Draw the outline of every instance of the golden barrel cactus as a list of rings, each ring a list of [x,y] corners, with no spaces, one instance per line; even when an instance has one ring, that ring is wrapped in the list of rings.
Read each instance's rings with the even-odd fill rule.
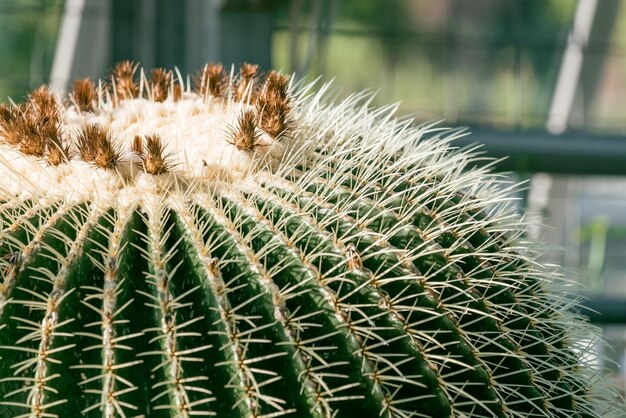
[[[0,417],[279,417],[599,417],[614,410],[611,391],[603,391],[584,342],[591,328],[569,311],[573,303],[559,290],[566,281],[538,262],[510,196],[512,186],[488,169],[476,168],[477,155],[454,149],[450,141],[462,132],[396,118],[393,107],[371,109],[368,94],[356,94],[335,105],[326,101],[328,86],[306,85],[273,71],[263,75],[250,63],[228,75],[220,65],[208,65],[191,79],[161,68],[146,74],[134,63],[122,62],[103,81],[77,80],[65,99],[44,86],[32,92],[23,103],[0,105]]]

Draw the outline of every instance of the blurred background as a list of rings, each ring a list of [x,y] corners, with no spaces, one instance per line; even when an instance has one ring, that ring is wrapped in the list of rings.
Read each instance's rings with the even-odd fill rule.
[[[304,76],[318,76],[334,80],[340,96],[364,89],[378,91],[374,104],[400,103],[401,114],[413,114],[418,121],[445,119],[445,125],[469,127],[473,134],[457,141],[459,146],[482,142],[485,154],[497,158],[509,156],[496,167],[511,174],[511,178],[526,182],[526,189],[520,193],[520,207],[544,219],[530,231],[541,241],[563,250],[549,250],[544,257],[565,267],[568,276],[584,285],[591,319],[601,326],[607,343],[596,347],[608,360],[602,366],[623,389],[625,380],[626,342],[626,0],[118,0],[0,0],[0,101],[21,99],[28,91],[46,82],[63,91],[73,77],[102,76],[116,62],[123,59],[139,60],[145,68],[178,66],[182,74],[193,73],[209,60],[231,65],[247,61]]]

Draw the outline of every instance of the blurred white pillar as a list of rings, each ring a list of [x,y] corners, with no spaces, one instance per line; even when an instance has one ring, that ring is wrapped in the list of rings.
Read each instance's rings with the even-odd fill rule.
[[[110,45],[110,0],[67,0],[58,38],[53,61],[50,82],[51,86],[58,91],[63,92],[68,90],[70,81],[76,78],[85,77],[97,78],[108,65]]]
[[[580,79],[584,56],[584,50],[589,40],[596,11],[598,0],[579,0],[572,29],[569,35],[560,68],[547,120],[546,127],[550,133],[559,134],[565,131],[567,127]]]

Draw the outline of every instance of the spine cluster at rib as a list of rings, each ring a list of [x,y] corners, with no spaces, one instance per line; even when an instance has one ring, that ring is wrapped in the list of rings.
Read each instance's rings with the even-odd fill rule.
[[[564,279],[538,262],[510,196],[514,187],[486,169],[475,168],[477,157],[450,144],[462,132],[395,118],[394,107],[370,109],[367,95],[357,94],[337,104],[327,103],[323,92],[274,72],[261,74],[256,66],[245,63],[237,74],[212,63],[188,79],[173,71],[156,69],[147,74],[132,62],[123,62],[101,81],[77,80],[67,99],[42,86],[20,103],[0,106],[0,417],[281,417],[599,417],[614,411],[611,390],[602,390],[588,345],[592,330],[569,311],[575,302],[563,296]]]

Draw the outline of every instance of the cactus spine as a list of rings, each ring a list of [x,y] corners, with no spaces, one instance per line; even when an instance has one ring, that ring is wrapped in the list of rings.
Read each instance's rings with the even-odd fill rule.
[[[237,76],[228,76],[220,65],[207,65],[194,80],[194,88],[175,72],[157,69],[147,78],[135,63],[124,62],[97,86],[88,80],[78,80],[66,103],[44,87],[33,92],[23,104],[0,106],[1,237],[0,246],[0,416],[187,417],[195,415],[226,417],[561,417],[598,417],[613,410],[610,391],[596,393],[598,378],[581,339],[591,329],[567,310],[574,302],[550,290],[566,283],[557,274],[533,261],[535,255],[508,196],[512,186],[487,170],[472,167],[477,157],[468,151],[455,151],[449,142],[462,133],[394,118],[394,107],[370,110],[367,95],[355,95],[336,105],[324,102],[325,86],[318,93],[275,72],[262,76],[248,63]]]

